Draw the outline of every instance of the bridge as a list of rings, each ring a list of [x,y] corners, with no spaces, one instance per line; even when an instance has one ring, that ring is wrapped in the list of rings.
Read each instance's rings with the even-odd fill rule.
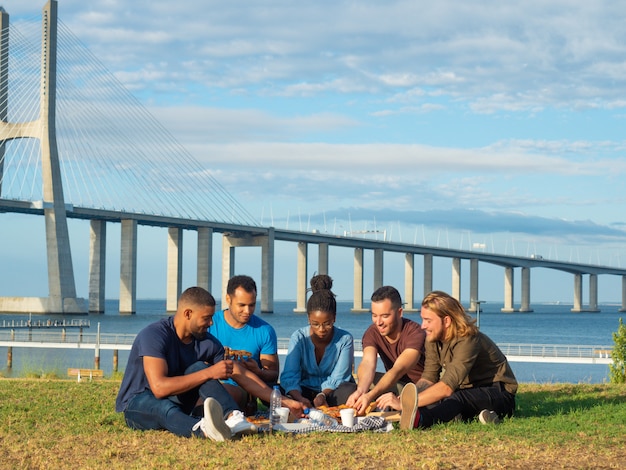
[[[626,311],[626,269],[466,250],[457,250],[349,236],[339,236],[261,226],[211,174],[194,160],[156,120],[133,98],[59,21],[56,1],[51,0],[43,7],[40,48],[9,22],[9,13],[0,12],[0,211],[45,217],[49,297],[0,297],[0,312],[79,313],[104,311],[107,224],[121,224],[120,281],[120,313],[134,313],[136,306],[138,224],[168,229],[166,300],[167,310],[173,311],[182,288],[183,231],[197,231],[197,285],[212,290],[213,233],[221,234],[222,281],[221,292],[223,299],[227,281],[234,273],[236,247],[261,247],[262,272],[260,286],[261,312],[273,312],[274,293],[275,241],[294,242],[297,251],[296,286],[296,311],[305,311],[309,245],[318,246],[317,273],[329,273],[329,246],[353,250],[353,310],[364,311],[364,251],[373,251],[373,290],[384,283],[383,263],[385,253],[404,253],[404,297],[408,310],[415,310],[415,256],[423,256],[423,293],[433,291],[433,257],[449,258],[452,265],[452,295],[461,300],[461,260],[469,260],[470,310],[479,310],[479,264],[488,263],[504,268],[504,312],[515,311],[514,287],[516,269],[521,271],[521,311],[532,311],[530,288],[531,268],[545,268],[573,274],[573,312],[598,311],[598,275],[622,276],[621,311]],[[67,222],[71,218],[90,221],[89,299],[77,297]],[[583,305],[583,276],[589,276],[588,305]]]

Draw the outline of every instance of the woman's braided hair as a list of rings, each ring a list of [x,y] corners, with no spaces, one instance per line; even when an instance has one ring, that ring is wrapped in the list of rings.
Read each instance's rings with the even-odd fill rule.
[[[310,314],[316,311],[320,311],[332,314],[334,318],[336,315],[337,307],[335,295],[332,291],[332,287],[333,281],[331,277],[325,274],[312,276],[310,283],[312,294],[307,302],[307,313]]]

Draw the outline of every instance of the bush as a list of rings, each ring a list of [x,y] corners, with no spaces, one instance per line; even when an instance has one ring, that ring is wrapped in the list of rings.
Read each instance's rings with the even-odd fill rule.
[[[618,384],[626,383],[626,325],[623,324],[622,318],[620,318],[619,323],[618,330],[612,334],[614,345],[612,352],[612,358],[613,362],[609,367],[610,382]]]

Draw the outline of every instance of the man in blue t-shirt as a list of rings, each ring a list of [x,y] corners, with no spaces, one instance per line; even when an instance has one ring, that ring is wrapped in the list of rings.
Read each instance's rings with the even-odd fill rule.
[[[216,313],[209,331],[220,341],[229,354],[268,385],[276,384],[279,373],[279,361],[277,351],[277,337],[274,328],[269,324],[254,314],[256,306],[257,289],[255,281],[251,277],[244,275],[239,275],[231,278],[228,283],[224,303],[227,307],[223,310]],[[222,381],[225,387],[241,407],[246,406],[250,400],[247,392],[233,381]],[[249,411],[255,410],[253,405]]]

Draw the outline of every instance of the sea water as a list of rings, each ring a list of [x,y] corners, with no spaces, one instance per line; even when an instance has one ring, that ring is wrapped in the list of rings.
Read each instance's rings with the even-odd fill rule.
[[[600,305],[601,312],[572,313],[572,305],[533,304],[533,312],[500,313],[501,303],[488,302],[482,304],[479,318],[481,331],[489,336],[497,343],[588,345],[603,349],[611,348],[613,344],[612,333],[618,330],[619,318],[626,316],[618,311],[619,305]],[[22,376],[29,373],[55,372],[63,377],[68,367],[92,368],[94,364],[94,353],[93,349],[13,348],[13,369],[7,372],[7,347],[0,347],[0,370],[7,376]],[[135,334],[147,325],[171,314],[165,311],[165,300],[138,300],[136,314],[120,314],[118,300],[108,300],[105,305],[105,313],[82,316],[54,315],[32,315],[33,320],[87,319],[91,323],[88,333],[95,333],[99,323],[101,333],[118,333]],[[580,383],[600,383],[608,381],[608,365],[511,362],[511,366],[519,382],[555,383],[559,382]],[[275,301],[273,313],[255,313],[274,327],[279,338],[288,339],[294,330],[307,324],[306,313],[294,313],[295,301]],[[369,312],[351,312],[352,302],[338,302],[337,326],[351,332],[355,339],[360,339],[365,330],[372,322]],[[113,367],[113,352],[108,350],[100,350],[100,366],[108,375]],[[0,314],[0,322],[28,320],[29,314]],[[124,371],[129,351],[119,350],[119,370]],[[419,312],[405,312],[405,317],[421,322]]]

